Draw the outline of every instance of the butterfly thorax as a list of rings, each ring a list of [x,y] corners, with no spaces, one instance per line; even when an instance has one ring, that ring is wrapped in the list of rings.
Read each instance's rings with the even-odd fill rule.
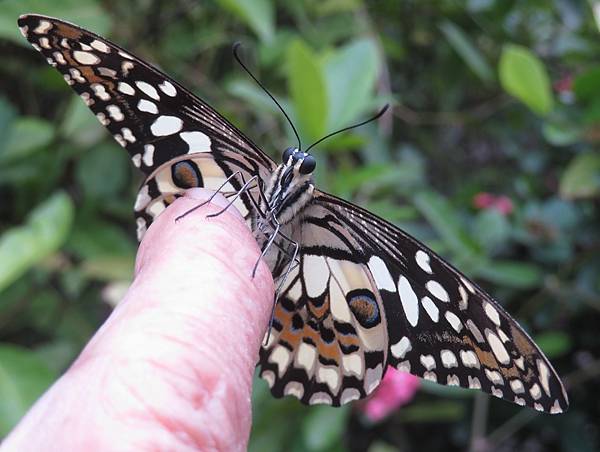
[[[253,230],[258,243],[263,247],[279,224],[282,233],[293,236],[294,225],[300,221],[301,211],[311,203],[315,187],[312,175],[315,165],[314,157],[308,154],[300,152],[295,148],[288,148],[284,153],[283,162],[276,169],[264,188],[264,195],[259,201],[260,211],[255,217]],[[287,244],[279,245],[278,249],[287,248]],[[267,257],[267,261],[272,260]]]

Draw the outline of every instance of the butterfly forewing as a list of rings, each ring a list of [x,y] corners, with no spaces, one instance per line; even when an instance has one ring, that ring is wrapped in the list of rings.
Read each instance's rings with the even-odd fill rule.
[[[284,280],[285,270],[290,259],[288,242],[276,243],[272,276],[282,284],[269,341],[260,352],[261,374],[276,396],[292,395],[309,404],[322,403],[336,406],[365,397],[376,388],[389,365],[441,384],[481,389],[498,397],[550,413],[560,413],[568,407],[567,395],[554,369],[526,333],[492,298],[432,251],[396,227],[357,206],[314,189],[311,200],[301,207],[288,200],[288,210],[295,214],[284,230],[300,245],[298,263]],[[134,164],[146,174],[134,207],[140,240],[150,223],[189,187],[205,187],[233,194],[239,191],[244,180],[255,179],[256,184],[241,195],[236,204],[252,228],[256,228],[256,203],[263,187],[281,173],[272,160],[215,110],[159,70],[103,38],[61,20],[29,14],[18,19],[23,36],[55,67],[130,155]],[[306,183],[290,199],[307,199]]]
[[[257,174],[261,181],[268,177],[275,167],[273,161],[261,151],[246,137],[211,107],[161,71],[107,40],[79,27],[57,19],[34,15],[21,16],[18,22],[21,32],[35,48],[46,57],[48,63],[61,72],[65,80],[80,96],[100,121],[129,153],[133,163],[151,179],[142,186],[136,205],[138,238],[160,211],[187,188],[200,186],[217,189],[225,178],[237,171],[242,171],[247,178]],[[243,195],[239,204],[250,210],[248,198]],[[236,191],[242,185],[238,177],[230,182]],[[214,160],[215,165],[209,165],[202,153]],[[210,169],[210,174],[202,175],[202,166]]]

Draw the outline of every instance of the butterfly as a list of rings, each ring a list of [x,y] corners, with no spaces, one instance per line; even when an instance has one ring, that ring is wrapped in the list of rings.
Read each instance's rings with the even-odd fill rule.
[[[341,405],[366,397],[379,385],[388,365],[440,384],[479,389],[497,397],[544,412],[561,413],[569,407],[567,395],[559,377],[545,356],[518,323],[489,295],[433,251],[391,223],[351,203],[316,188],[312,177],[317,165],[313,156],[293,146],[285,150],[278,164],[213,108],[155,67],[105,39],[65,21],[38,15],[24,15],[17,21],[23,35],[61,74],[118,142],[127,150],[134,165],[146,175],[134,205],[139,240],[153,221],[189,187],[204,187],[233,195],[232,202],[247,221],[280,288],[268,341],[262,346],[259,357],[260,374],[276,397],[291,395],[308,404]]]

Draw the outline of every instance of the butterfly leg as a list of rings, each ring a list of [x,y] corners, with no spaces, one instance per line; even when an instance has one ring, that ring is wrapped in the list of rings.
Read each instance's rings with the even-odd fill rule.
[[[280,280],[275,293],[270,319],[267,331],[267,335],[264,343],[265,347],[269,341],[274,318],[275,311],[280,292],[292,269],[294,264],[297,260],[297,256],[299,251],[299,243],[292,241],[294,247],[294,251],[292,257],[284,275]]]
[[[237,176],[240,176],[243,181],[243,176],[240,171],[236,171],[230,175],[212,195],[206,200],[177,217],[175,219],[176,222],[191,213],[205,205],[211,202],[214,198],[223,188],[226,184]]]

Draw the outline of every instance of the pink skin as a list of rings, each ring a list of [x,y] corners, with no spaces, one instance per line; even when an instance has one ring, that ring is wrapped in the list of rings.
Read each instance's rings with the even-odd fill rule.
[[[194,189],[167,209],[148,230],[138,252],[135,278],[126,296],[90,341],[72,366],[37,402],[2,444],[1,452],[16,451],[234,451],[246,449],[251,423],[251,384],[259,349],[268,323],[273,295],[273,283],[268,267],[261,261],[255,278],[251,279],[251,271],[260,253],[257,244],[237,211],[231,208],[218,217],[206,219],[207,214],[218,211],[227,201],[221,196],[175,223],[174,219],[210,196],[210,191]]]

